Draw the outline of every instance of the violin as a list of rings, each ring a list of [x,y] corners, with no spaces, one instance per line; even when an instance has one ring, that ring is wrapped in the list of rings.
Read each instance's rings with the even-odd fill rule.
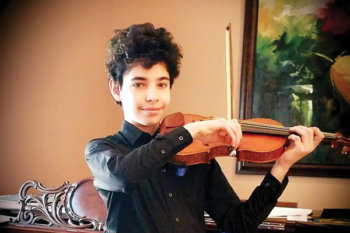
[[[242,129],[243,135],[238,148],[236,150],[228,144],[222,143],[217,143],[205,144],[200,141],[195,139],[192,143],[173,157],[172,161],[177,164],[192,165],[207,163],[210,163],[210,160],[218,156],[227,156],[236,157],[240,161],[247,161],[257,163],[271,162],[277,160],[283,153],[288,142],[287,138],[291,133],[288,126],[287,128],[277,121],[265,118],[253,118],[255,119],[239,120]],[[207,117],[194,114],[185,114],[179,112],[168,115],[164,118],[160,125],[160,134],[163,135],[178,127],[184,126],[185,124],[198,121],[210,120],[214,117]],[[332,148],[341,149],[342,154],[347,154],[350,150],[350,139],[344,137],[339,133],[329,133],[323,132],[324,136],[325,136],[323,141],[327,141],[331,143]]]

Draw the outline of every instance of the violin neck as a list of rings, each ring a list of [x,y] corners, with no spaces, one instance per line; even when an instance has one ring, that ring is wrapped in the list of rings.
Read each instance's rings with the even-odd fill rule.
[[[290,127],[281,126],[277,125],[273,125],[260,123],[243,120],[239,120],[241,127],[243,132],[250,133],[255,133],[272,135],[281,136],[288,136],[291,134],[290,129]],[[325,136],[324,140],[338,140],[339,137],[336,134],[332,133],[323,132],[324,136]]]

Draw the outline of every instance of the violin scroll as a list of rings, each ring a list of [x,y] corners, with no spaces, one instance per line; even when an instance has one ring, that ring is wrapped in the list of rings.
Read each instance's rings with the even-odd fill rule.
[[[337,149],[341,149],[341,153],[345,155],[349,154],[350,150],[350,138],[347,138],[342,135],[342,134],[337,132],[336,134],[335,132],[336,137],[335,139],[330,141],[331,145],[332,148]]]

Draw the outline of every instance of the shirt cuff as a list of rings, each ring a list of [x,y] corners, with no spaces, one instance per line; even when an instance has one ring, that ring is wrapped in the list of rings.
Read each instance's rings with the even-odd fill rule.
[[[285,176],[285,177],[281,184],[270,172],[268,172],[262,182],[260,186],[264,188],[266,192],[275,197],[276,199],[282,194],[286,187],[289,181],[288,176]]]
[[[156,139],[164,141],[163,146],[163,150],[162,148],[161,153],[165,156],[169,158],[171,158],[179,152],[188,146],[193,142],[193,139],[190,133],[183,127],[178,127],[165,135],[159,136],[156,137]]]

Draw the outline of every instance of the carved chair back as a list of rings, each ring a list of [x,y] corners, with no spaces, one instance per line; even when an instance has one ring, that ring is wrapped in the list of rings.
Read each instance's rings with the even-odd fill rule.
[[[19,195],[20,208],[17,217],[13,221],[17,223],[28,225],[53,226],[78,229],[83,229],[104,230],[107,210],[97,190],[93,187],[93,178],[89,178],[70,185],[69,182],[64,182],[59,188],[47,188],[37,181],[28,181],[23,184],[20,190]],[[40,192],[38,194],[30,194],[29,189],[34,189]]]
[[[84,216],[95,219],[99,221],[105,221],[107,212],[106,207],[101,198],[98,192],[95,188],[93,184],[93,178],[87,178],[78,182],[76,188],[72,190],[70,198],[70,205],[74,213],[80,216]]]

